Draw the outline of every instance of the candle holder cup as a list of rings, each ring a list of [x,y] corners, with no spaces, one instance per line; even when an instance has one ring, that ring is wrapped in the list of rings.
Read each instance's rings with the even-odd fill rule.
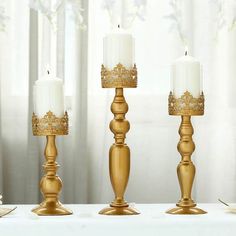
[[[197,204],[193,201],[191,195],[192,187],[195,175],[195,167],[191,160],[191,156],[195,149],[195,145],[192,139],[192,136],[194,132],[191,122],[191,116],[199,116],[204,114],[204,97],[203,92],[199,98],[195,98],[187,91],[179,98],[175,98],[171,91],[169,98],[169,115],[181,116],[182,121],[179,129],[180,139],[177,148],[181,155],[182,159],[177,168],[177,173],[181,191],[181,198],[176,205],[177,207],[169,210],[165,213],[174,214],[205,214],[205,211],[196,207]]]
[[[58,196],[60,191],[62,187],[62,182],[56,173],[59,166],[56,161],[57,151],[55,140],[57,135],[68,135],[68,116],[66,111],[64,116],[60,118],[55,116],[50,110],[43,118],[38,118],[33,112],[32,121],[32,130],[34,136],[46,136],[47,141],[44,154],[45,154],[46,162],[43,166],[45,171],[45,175],[43,177],[40,182],[40,188],[44,198],[43,202],[37,207],[31,210],[38,215],[43,215],[47,216],[52,215],[69,215],[73,213],[64,207],[60,202]]]
[[[105,88],[115,88],[115,96],[113,101],[111,105],[111,110],[114,115],[114,119],[110,123],[110,128],[114,135],[115,143],[110,147],[109,156],[109,170],[111,183],[115,194],[115,198],[112,202],[109,207],[102,209],[98,214],[109,215],[135,215],[140,213],[135,209],[129,206],[129,205],[124,199],[124,195],[127,185],[129,177],[130,169],[130,150],[125,141],[126,134],[129,130],[130,126],[129,121],[125,119],[125,115],[128,111],[128,104],[127,104],[123,94],[123,88],[137,88],[137,70],[135,64],[132,69],[127,69],[121,64],[119,64],[111,70],[109,70],[102,65],[101,75],[102,87]]]

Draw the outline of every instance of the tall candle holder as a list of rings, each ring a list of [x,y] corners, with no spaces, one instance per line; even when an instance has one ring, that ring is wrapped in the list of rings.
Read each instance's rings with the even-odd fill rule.
[[[32,210],[35,214],[48,216],[49,215],[69,215],[73,213],[64,207],[60,202],[58,196],[60,191],[62,187],[62,182],[56,173],[59,166],[56,161],[57,151],[55,140],[57,135],[68,135],[68,116],[66,111],[64,116],[60,118],[55,116],[50,110],[43,118],[38,118],[33,112],[32,121],[32,130],[34,136],[46,136],[47,141],[44,154],[45,154],[46,162],[43,166],[45,171],[45,174],[41,180],[40,184],[40,188],[44,198],[43,202],[37,207]]]
[[[129,131],[130,127],[129,121],[125,119],[125,115],[128,111],[128,104],[127,104],[123,94],[123,88],[137,88],[137,70],[135,64],[132,69],[127,69],[121,64],[119,64],[111,70],[107,69],[102,64],[101,74],[102,88],[115,88],[115,96],[113,101],[111,105],[111,110],[114,115],[114,119],[110,123],[110,128],[114,135],[115,143],[110,147],[109,156],[109,170],[111,183],[115,194],[115,198],[110,205],[110,207],[105,208],[100,211],[99,214],[108,215],[135,215],[140,213],[133,208],[129,207],[129,205],[124,199],[124,195],[127,185],[129,177],[130,169],[130,150],[125,141],[126,133]]]
[[[169,100],[169,115],[181,116],[182,121],[179,129],[180,139],[177,147],[182,159],[177,168],[177,173],[181,191],[181,198],[176,205],[178,207],[168,210],[167,213],[172,214],[205,214],[205,211],[196,207],[197,204],[192,200],[191,195],[192,187],[195,175],[195,167],[191,160],[191,156],[195,149],[195,145],[192,139],[192,136],[194,132],[193,127],[191,123],[191,116],[199,116],[204,114],[204,97],[203,92],[199,98],[194,98],[187,90],[180,98],[176,98],[170,91]]]

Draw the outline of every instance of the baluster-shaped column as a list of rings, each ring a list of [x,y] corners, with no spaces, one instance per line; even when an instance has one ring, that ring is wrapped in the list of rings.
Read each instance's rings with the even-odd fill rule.
[[[129,122],[125,119],[125,115],[128,111],[128,106],[123,95],[123,88],[116,88],[115,90],[116,92],[115,97],[111,106],[111,110],[114,115],[114,119],[110,123],[110,128],[114,135],[115,143],[110,147],[109,156],[109,170],[111,183],[115,194],[115,198],[110,205],[110,207],[104,209],[99,212],[100,214],[113,215],[128,215],[139,214],[135,209],[131,208],[128,204],[124,199],[124,195],[128,181],[129,177],[130,169],[130,150],[125,142],[126,134],[129,130],[130,126]]]
[[[193,207],[197,205],[194,202],[191,198],[191,194],[193,182],[195,174],[195,167],[192,161],[191,160],[191,156],[195,149],[195,145],[192,139],[192,136],[194,131],[191,122],[191,117],[189,116],[181,116],[182,120],[179,130],[180,138],[180,140],[177,147],[179,152],[181,155],[182,159],[177,168],[177,172],[180,186],[181,190],[181,199],[177,204],[177,206],[184,207]]]
[[[181,160],[177,168],[177,173],[180,186],[181,194],[181,198],[177,204],[176,203],[177,207],[169,210],[168,209],[167,213],[174,214],[202,214],[206,213],[205,211],[196,207],[196,203],[192,199],[191,195],[193,183],[195,175],[195,167],[191,159],[191,156],[195,149],[195,145],[192,138],[194,131],[193,127],[191,123],[191,115],[203,115],[204,111],[204,98],[203,94],[198,98],[194,98],[187,90],[181,98],[175,98],[170,92],[169,101],[169,115],[181,115],[181,124],[179,130],[180,140],[177,147],[179,152],[181,155]]]
[[[38,118],[34,113],[32,119],[32,126],[33,134],[37,136],[46,136],[46,140],[47,140],[44,153],[46,161],[44,165],[43,164],[45,174],[42,178],[40,182],[40,189],[43,195],[43,202],[38,206],[31,211],[39,215],[68,215],[73,213],[70,210],[65,208],[59,201],[59,194],[61,190],[62,186],[62,182],[57,174],[57,170],[59,166],[56,161],[57,156],[56,139],[56,135],[68,135],[68,118],[67,113],[61,118],[56,117],[53,113],[49,111],[43,118]]]

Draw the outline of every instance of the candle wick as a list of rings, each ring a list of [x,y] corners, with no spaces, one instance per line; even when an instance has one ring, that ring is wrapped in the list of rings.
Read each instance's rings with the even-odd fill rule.
[[[185,52],[185,56],[189,55],[188,54],[187,49]]]
[[[47,70],[48,76],[50,74],[49,70]]]
[[[118,28],[120,28],[120,25],[118,23]]]

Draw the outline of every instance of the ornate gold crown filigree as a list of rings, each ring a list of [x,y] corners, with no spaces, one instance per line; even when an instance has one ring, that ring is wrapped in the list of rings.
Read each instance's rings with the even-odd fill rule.
[[[32,127],[33,135],[37,136],[56,135],[67,135],[68,133],[68,115],[66,111],[64,115],[64,116],[60,118],[57,117],[50,111],[46,113],[46,115],[42,118],[38,118],[33,112],[32,119]]]
[[[169,97],[169,102],[168,107],[169,105],[169,115],[203,115],[204,113],[204,94],[202,93],[199,98],[195,98],[187,91],[179,98],[175,98],[171,91]]]
[[[137,86],[137,69],[135,63],[134,66],[132,69],[127,69],[120,63],[111,70],[109,70],[102,65],[101,71],[101,75],[102,87],[105,88],[136,88]]]

